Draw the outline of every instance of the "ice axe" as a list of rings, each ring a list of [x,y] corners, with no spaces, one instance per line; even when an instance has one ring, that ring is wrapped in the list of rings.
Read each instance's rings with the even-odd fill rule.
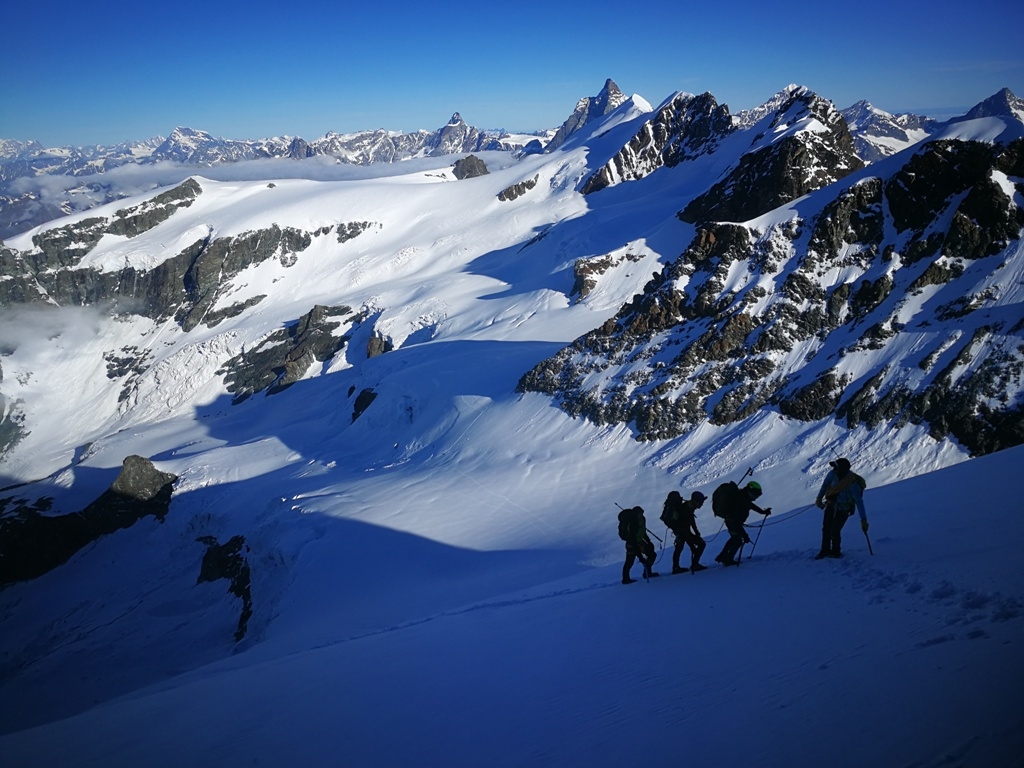
[[[867,543],[869,549],[869,553],[873,556],[873,550],[867,530],[863,530]]]

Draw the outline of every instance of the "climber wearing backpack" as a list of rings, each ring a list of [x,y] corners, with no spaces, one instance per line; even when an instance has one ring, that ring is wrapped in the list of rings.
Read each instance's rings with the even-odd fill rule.
[[[645,579],[660,575],[652,570],[656,557],[656,549],[647,534],[644,510],[638,506],[630,509],[623,509],[619,514],[619,535],[625,542],[626,557],[622,572],[622,583],[627,584],[635,582],[630,576],[630,571],[636,560],[640,561],[644,569],[643,575]]]
[[[862,530],[867,534],[868,524],[863,498],[866,482],[862,477],[852,471],[850,461],[845,457],[829,463],[832,468],[826,476],[818,493],[815,504],[824,510],[821,548],[815,559],[830,557],[837,558],[841,557],[841,531],[848,518],[858,511],[860,516]]]
[[[761,508],[753,502],[763,494],[760,484],[755,481],[751,481],[741,488],[734,482],[730,481],[718,487],[713,494],[712,501],[715,516],[723,517],[730,536],[722,550],[715,560],[725,566],[739,565],[736,555],[742,545],[750,541],[743,527],[751,510],[764,515],[771,515],[771,508]]]
[[[689,500],[684,501],[679,491],[671,491],[665,501],[661,519],[675,535],[675,547],[673,553],[673,562],[672,573],[676,574],[688,571],[694,573],[707,568],[698,562],[706,546],[706,542],[701,536],[696,524],[695,513],[704,503],[706,496],[698,491],[693,492]],[[689,545],[691,552],[691,564],[689,568],[680,567],[680,558],[685,545]]]

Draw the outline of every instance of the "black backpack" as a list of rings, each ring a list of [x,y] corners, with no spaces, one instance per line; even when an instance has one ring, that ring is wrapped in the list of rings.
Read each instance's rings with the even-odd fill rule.
[[[735,516],[737,508],[740,504],[739,495],[741,491],[735,482],[730,481],[721,485],[713,492],[712,499],[713,515],[723,518]]]
[[[636,514],[632,508],[620,510],[618,517],[618,533],[621,540],[628,542],[634,541],[636,528]]]
[[[670,503],[667,499],[659,519],[671,530],[675,533],[681,522],[682,504],[686,502],[681,501],[678,503]]]

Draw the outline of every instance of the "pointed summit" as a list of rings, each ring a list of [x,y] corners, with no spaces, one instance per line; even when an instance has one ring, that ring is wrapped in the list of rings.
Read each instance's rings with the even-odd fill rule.
[[[1024,101],[1013,94],[1008,87],[1003,89],[980,103],[967,112],[963,119],[968,120],[989,117],[1010,117],[1024,121]]]
[[[578,131],[588,122],[594,119],[609,114],[628,99],[618,87],[613,80],[608,78],[600,92],[595,97],[585,97],[578,102],[573,113],[558,130],[548,144],[545,151],[550,152],[563,144],[570,136]]]

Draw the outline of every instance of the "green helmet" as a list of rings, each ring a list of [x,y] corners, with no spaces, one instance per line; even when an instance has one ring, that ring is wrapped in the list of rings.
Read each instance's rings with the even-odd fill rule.
[[[755,481],[751,481],[746,484],[746,489],[752,492],[756,497],[761,495],[762,491],[761,487],[759,483]]]

